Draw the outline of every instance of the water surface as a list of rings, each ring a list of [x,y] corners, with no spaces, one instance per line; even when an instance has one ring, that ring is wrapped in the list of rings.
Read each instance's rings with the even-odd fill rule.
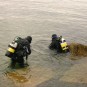
[[[68,87],[66,86],[73,87],[87,87],[87,81],[85,77],[87,78],[86,72],[87,73],[86,65],[87,59],[85,58],[79,59],[81,60],[75,60],[77,61],[70,60],[70,55],[68,54],[60,54],[56,55],[55,51],[51,51],[47,48],[50,43],[51,39],[51,35],[55,33],[59,35],[63,35],[63,36],[67,41],[68,43],[75,42],[81,43],[87,45],[87,19],[87,1],[85,0],[0,0],[0,45],[1,43],[0,49],[1,47],[0,54],[0,61],[1,59],[0,66],[0,87],[7,87],[7,85],[10,87]],[[32,53],[29,57],[28,61],[30,65],[27,69],[24,70],[20,69],[15,69],[14,71],[8,68],[9,62],[10,64],[10,59],[4,56],[5,52],[6,52],[7,46],[13,39],[16,36],[26,37],[27,35],[31,35],[33,39],[31,46],[32,46]],[[17,72],[21,75],[18,76],[24,76],[24,78],[28,79],[28,81],[24,83],[22,83],[18,82],[15,78],[9,77],[7,75],[8,72],[13,73],[13,72]],[[82,73],[79,73],[80,70],[78,70],[81,63],[80,69],[82,69]],[[70,72],[75,72],[78,74],[74,74]],[[69,76],[66,74],[69,73]],[[70,78],[74,77],[73,78],[73,79]]]

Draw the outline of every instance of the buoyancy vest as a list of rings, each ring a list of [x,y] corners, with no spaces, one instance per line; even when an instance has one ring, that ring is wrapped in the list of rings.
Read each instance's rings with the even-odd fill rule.
[[[23,39],[21,39],[18,43],[18,45],[16,51],[17,56],[26,56],[28,52],[28,46],[29,44],[27,40]]]

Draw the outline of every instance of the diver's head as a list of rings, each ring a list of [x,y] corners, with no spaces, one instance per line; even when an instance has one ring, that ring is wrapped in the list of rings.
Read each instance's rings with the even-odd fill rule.
[[[53,34],[52,37],[52,39],[55,39],[59,37],[55,34]]]
[[[32,40],[32,37],[31,36],[27,36],[26,39],[27,39],[30,44]]]

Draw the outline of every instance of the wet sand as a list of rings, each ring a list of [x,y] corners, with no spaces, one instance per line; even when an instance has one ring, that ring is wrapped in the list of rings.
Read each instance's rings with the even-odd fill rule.
[[[67,40],[68,44],[73,42],[77,43],[77,42],[82,44],[87,45],[87,18],[87,1],[85,0],[42,0],[44,1],[38,0],[5,0],[7,1],[1,0],[0,3],[0,45],[1,43],[0,50],[0,61],[1,59],[0,66],[0,87],[49,87],[87,87],[87,71],[86,67],[87,57],[76,57],[77,60],[71,60],[72,56],[68,53],[69,54],[56,54],[56,52],[49,50],[48,47],[50,43],[51,39],[51,34],[56,33],[59,35],[63,35],[63,37]],[[7,46],[14,38],[16,36],[26,37],[27,35],[31,35],[33,39],[31,46],[32,48],[32,53],[29,57],[28,61],[29,65],[30,66],[24,69],[12,69],[8,68],[8,67],[10,63],[10,59],[5,56],[5,51],[6,53]]]

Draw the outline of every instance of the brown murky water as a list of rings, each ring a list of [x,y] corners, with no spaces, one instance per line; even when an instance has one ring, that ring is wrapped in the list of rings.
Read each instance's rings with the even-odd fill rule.
[[[87,46],[87,1],[85,0],[0,0],[0,50],[0,87],[50,87],[87,87],[87,66],[86,68],[87,62],[87,57],[80,57],[82,56],[76,57],[70,56],[70,54],[69,53],[65,54],[56,54],[55,52],[48,49],[48,45],[50,44],[51,39],[51,35],[54,33],[61,35],[66,39],[69,44],[73,42],[74,43],[79,43]],[[4,56],[5,53],[7,48],[8,43],[12,41],[15,36],[27,37],[25,36],[30,35],[31,35],[33,39],[31,46],[32,46],[32,53],[29,57],[28,61],[30,66],[24,69],[11,69],[8,67],[10,63],[10,59]],[[71,58],[74,59],[79,59],[77,60],[71,60]]]
[[[10,77],[13,81],[13,79],[20,83],[23,83],[28,81],[28,79],[18,73],[12,72],[8,72],[7,75],[9,79]]]

